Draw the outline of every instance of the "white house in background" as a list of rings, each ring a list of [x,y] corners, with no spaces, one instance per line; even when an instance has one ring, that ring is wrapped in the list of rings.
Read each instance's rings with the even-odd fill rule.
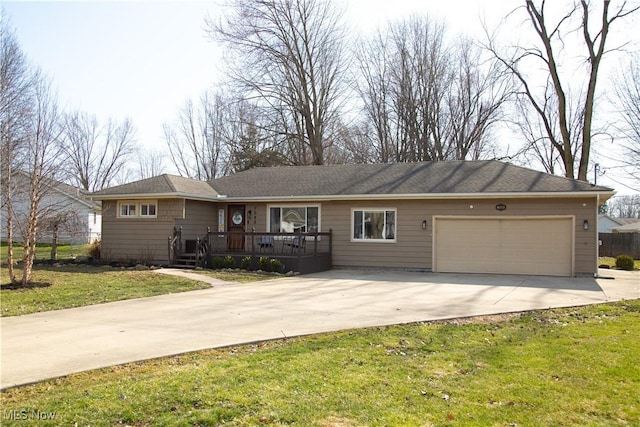
[[[58,244],[86,244],[101,238],[102,211],[100,202],[93,201],[86,191],[55,180],[47,180],[46,187],[38,212],[39,220],[38,243],[51,243],[54,235],[54,229],[58,228]],[[29,206],[28,188],[29,176],[22,172],[16,172],[13,177],[16,187],[13,197],[13,203],[15,215],[13,233],[13,240],[18,243],[23,241],[22,233],[26,228]],[[7,237],[6,210],[3,199],[0,215],[1,239],[4,243]]]
[[[613,228],[619,227],[623,225],[618,218],[614,218],[604,214],[600,214],[598,217],[598,233],[612,233]]]
[[[640,233],[640,221],[636,221],[613,229],[613,233]]]
[[[598,232],[601,233],[632,232],[636,232],[640,231],[640,219],[636,218],[617,218],[611,217],[607,215],[601,214],[598,218]]]

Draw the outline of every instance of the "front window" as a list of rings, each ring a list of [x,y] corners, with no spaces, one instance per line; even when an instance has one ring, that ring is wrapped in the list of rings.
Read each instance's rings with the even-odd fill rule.
[[[270,218],[269,227],[269,232],[286,232],[291,233],[295,232],[310,233],[319,231],[319,208],[316,206],[274,206],[269,209]]]
[[[396,231],[396,211],[389,209],[382,210],[372,209],[353,209],[353,240],[388,241],[395,241]]]

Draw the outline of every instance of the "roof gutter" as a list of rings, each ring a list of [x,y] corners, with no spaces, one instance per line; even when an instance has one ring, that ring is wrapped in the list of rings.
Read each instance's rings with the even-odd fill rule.
[[[432,193],[410,194],[383,194],[361,195],[320,195],[298,196],[271,196],[239,197],[227,196],[226,200],[231,202],[252,202],[309,201],[330,201],[353,200],[391,200],[395,199],[410,200],[440,200],[444,199],[453,200],[517,198],[574,198],[597,197],[601,203],[613,196],[616,191],[606,192],[590,191],[588,192],[543,192],[537,193],[533,192],[529,193],[514,192],[500,193]]]
[[[160,199],[181,198],[204,201],[249,202],[280,202],[303,201],[331,201],[354,200],[391,200],[395,199],[410,200],[440,200],[444,199],[453,200],[514,198],[573,198],[598,197],[601,204],[614,195],[615,191],[602,192],[598,191],[584,191],[582,192],[529,192],[477,193],[427,193],[405,194],[372,194],[350,195],[324,195],[286,196],[255,196],[251,197],[220,195],[211,196],[199,194],[183,193],[159,193],[104,195],[93,195],[92,197],[97,200],[152,199]]]

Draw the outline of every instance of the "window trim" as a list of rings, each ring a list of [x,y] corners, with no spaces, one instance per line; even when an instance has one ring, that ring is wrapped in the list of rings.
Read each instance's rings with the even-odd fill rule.
[[[391,207],[352,207],[351,210],[351,217],[350,221],[351,225],[349,233],[350,233],[350,241],[356,243],[397,243],[398,215],[397,208]],[[387,212],[394,212],[394,235],[393,239],[371,239],[361,238],[359,239],[354,237],[355,217],[355,212],[384,212],[385,216],[385,223],[386,221],[386,216]]]
[[[152,219],[157,218],[158,210],[158,204],[157,200],[119,200],[117,203],[117,218],[128,219]],[[142,215],[142,205],[155,205],[155,215]],[[130,214],[124,215],[122,213],[122,206],[128,205],[129,207],[134,206],[135,214],[131,215]],[[130,209],[128,207],[128,212]]]
[[[267,204],[266,215],[266,228],[267,232],[278,233],[281,231],[275,231],[271,230],[271,208],[279,208],[281,209],[286,208],[317,208],[318,212],[318,217],[317,232],[321,232],[321,204],[299,204],[301,203],[293,204],[288,203],[282,204],[274,203],[272,204]],[[307,230],[306,233],[310,233]]]

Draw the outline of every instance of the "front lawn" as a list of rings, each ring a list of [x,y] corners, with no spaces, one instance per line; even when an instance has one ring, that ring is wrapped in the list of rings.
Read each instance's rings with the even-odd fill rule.
[[[602,305],[532,312],[518,315],[362,329],[199,352],[83,373],[2,392],[3,415],[23,410],[28,414],[53,414],[56,420],[37,425],[145,426],[204,425],[254,426],[275,425],[326,426],[619,426],[640,425],[640,300]],[[36,421],[13,421],[5,419],[2,425],[36,425]]]
[[[13,316],[45,311],[76,307],[122,300],[209,288],[209,284],[180,277],[163,275],[148,271],[134,271],[82,265],[61,267],[45,266],[34,266],[33,275],[33,283],[25,289],[8,286],[9,280],[5,267],[0,273],[0,304],[2,316]]]

